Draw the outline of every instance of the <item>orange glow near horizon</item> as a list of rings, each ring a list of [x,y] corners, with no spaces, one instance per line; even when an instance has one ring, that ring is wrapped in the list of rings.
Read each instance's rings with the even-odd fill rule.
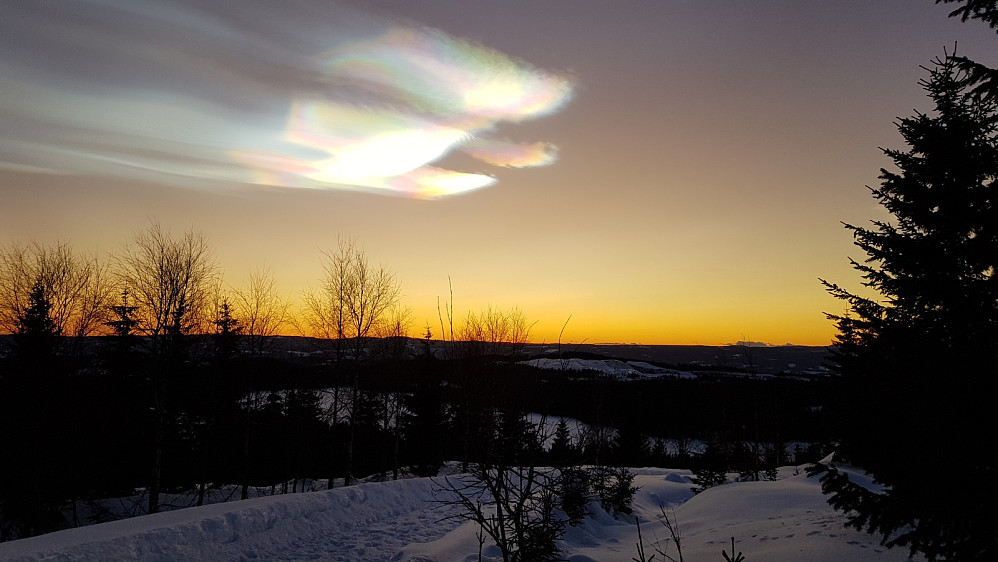
[[[807,323],[803,318],[801,323],[785,326],[780,324],[766,325],[754,324],[752,333],[730,335],[727,330],[719,330],[716,324],[696,318],[684,319],[675,317],[672,321],[623,323],[616,319],[582,318],[575,314],[563,317],[551,316],[532,316],[524,309],[531,327],[529,342],[535,344],[557,345],[561,336],[561,345],[594,344],[672,345],[697,345],[714,346],[729,345],[745,341],[775,346],[784,345],[827,346],[832,344],[835,333],[832,323],[826,320]],[[434,340],[446,339],[449,327],[445,317],[443,338],[440,323],[434,306],[412,307],[413,319],[408,336],[415,338],[422,338],[428,325]],[[295,336],[314,336],[307,332],[303,334],[290,323],[280,331],[280,335]],[[455,320],[455,330],[459,330],[466,313],[460,314]],[[479,312],[486,305],[472,310]]]
[[[515,286],[496,291],[492,284],[461,279],[454,282],[454,327],[458,330],[469,312],[477,313],[490,306],[504,311],[514,307],[521,310],[531,326],[530,343],[557,344],[560,336],[562,344],[593,344],[610,343],[652,345],[725,345],[743,341],[761,342],[770,345],[792,345],[826,346],[831,344],[835,334],[834,324],[825,318],[823,312],[842,312],[841,303],[826,295],[816,280],[809,294],[793,295],[775,305],[770,297],[753,302],[738,295],[690,298],[686,292],[677,297],[662,296],[658,301],[643,302],[626,294],[596,296],[557,290],[558,279],[551,279],[552,290],[546,291],[539,287],[543,280],[535,280],[530,291],[518,292]],[[444,339],[449,329],[447,310],[450,304],[446,277],[435,278],[427,285],[416,286],[406,282],[404,273],[399,273],[404,297],[400,305],[411,309],[410,337],[421,338],[428,326],[434,339]],[[301,289],[286,291],[296,306],[300,304]],[[290,325],[285,331],[285,335],[302,335]],[[648,288],[633,286],[634,294],[643,293]],[[319,286],[317,278],[306,281],[306,285]],[[370,255],[372,262],[378,263],[377,256]]]

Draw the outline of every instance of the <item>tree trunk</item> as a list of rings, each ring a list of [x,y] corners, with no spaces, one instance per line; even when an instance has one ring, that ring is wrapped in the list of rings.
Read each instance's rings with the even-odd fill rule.
[[[354,371],[352,387],[352,397],[351,412],[349,424],[347,448],[345,458],[346,469],[344,486],[350,486],[352,482],[353,457],[355,436],[356,420],[358,412],[359,398],[359,367]]]
[[[157,513],[159,510],[159,501],[161,477],[162,465],[164,422],[163,415],[159,402],[159,398],[157,395],[154,417],[154,431],[153,442],[154,448],[152,472],[149,490],[148,513]]]
[[[336,426],[338,425],[339,399],[339,386],[333,386],[332,427],[334,431],[333,435],[336,436]],[[334,442],[333,453],[333,459],[330,468],[330,476],[328,482],[327,489],[333,489],[336,473],[335,475],[336,459],[336,448]],[[337,353],[337,357],[339,357],[339,350]],[[340,364],[338,360],[336,364]]]

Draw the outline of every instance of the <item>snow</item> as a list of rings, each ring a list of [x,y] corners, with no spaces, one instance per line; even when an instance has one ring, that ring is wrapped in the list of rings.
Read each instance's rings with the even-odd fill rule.
[[[326,491],[273,496],[173,511],[63,531],[0,544],[0,560],[43,560],[55,557],[68,560],[118,559],[165,560],[294,560],[317,559],[337,561],[388,560],[407,544],[439,538],[455,525],[436,522],[442,516],[434,507],[432,492],[433,484],[428,478],[369,483]]]
[[[525,417],[528,422],[538,427],[538,432],[541,439],[541,445],[544,450],[550,450],[554,440],[558,425],[563,418],[566,421],[570,439],[573,445],[579,445],[584,437],[591,429],[589,425],[576,419],[572,418],[557,416],[550,416],[537,413],[528,413]]]
[[[414,562],[479,560],[475,524],[446,519],[450,512],[436,500],[445,499],[433,479],[418,478],[394,481],[365,483],[333,490],[273,496],[167,512],[69,530],[0,544],[0,560],[320,560],[344,561],[385,560]],[[654,543],[676,557],[676,550],[659,518],[663,508],[679,522],[684,558],[690,561],[721,560],[721,551],[729,549],[731,536],[748,561],[775,560],[816,561],[862,561],[907,560],[907,551],[883,549],[875,537],[843,527],[845,517],[829,508],[816,480],[791,467],[783,467],[778,481],[730,483],[692,495],[689,471],[653,468],[633,469],[638,490],[634,506],[649,555]],[[591,504],[590,515],[577,527],[568,527],[561,545],[562,554],[570,561],[631,561],[636,555],[637,532],[633,516],[614,517]],[[497,548],[487,541],[483,549],[483,560],[502,560]]]
[[[586,359],[572,358],[568,359],[536,358],[522,363],[541,369],[585,371],[593,371],[622,380],[648,378],[666,377],[681,378],[696,378],[695,374],[689,372],[663,368],[641,361],[624,361],[612,359]]]

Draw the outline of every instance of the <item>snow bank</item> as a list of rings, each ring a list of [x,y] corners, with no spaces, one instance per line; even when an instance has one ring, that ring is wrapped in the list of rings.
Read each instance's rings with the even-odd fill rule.
[[[454,528],[456,523],[438,522],[442,514],[433,508],[432,484],[429,479],[412,479],[379,483],[369,483],[327,491],[275,496],[173,511],[74,529],[0,544],[0,560],[146,560],[163,561],[186,560],[292,560],[315,559],[335,561],[388,560],[407,544],[437,539]]]
[[[0,544],[0,560],[298,560],[434,562],[479,560],[475,524],[443,519],[447,514],[434,499],[434,482],[426,478],[363,484],[329,491],[275,496],[169,512],[64,531]],[[577,526],[567,528],[561,547],[563,555],[572,562],[631,562],[637,553],[635,515],[640,521],[648,555],[656,544],[675,557],[675,547],[659,520],[662,507],[679,522],[684,558],[692,562],[721,560],[721,551],[730,548],[731,536],[748,561],[779,560],[810,561],[907,561],[906,550],[885,550],[875,537],[842,527],[846,519],[828,506],[817,482],[790,467],[781,469],[781,481],[730,483],[692,495],[689,471],[648,468],[633,469],[637,487],[633,516],[613,517],[595,505],[589,506],[590,516]],[[482,546],[484,560],[502,560],[499,552],[489,540]]]
[[[655,468],[633,469],[637,491],[633,516],[613,517],[594,505],[590,505],[590,516],[577,526],[567,528],[562,545],[562,554],[571,562],[632,562],[637,553],[637,533],[634,517],[640,519],[647,557],[654,553],[655,545],[677,559],[677,553],[667,530],[659,521],[663,507],[679,523],[684,559],[693,562],[723,560],[721,551],[730,549],[730,538],[735,537],[735,549],[744,553],[747,561],[839,562],[897,561],[908,560],[907,551],[880,547],[878,538],[844,527],[845,517],[830,508],[822,495],[818,481],[787,467],[781,470],[781,480],[724,484],[694,496],[691,491],[690,472]],[[404,562],[449,561],[472,562],[477,560],[478,545],[473,524],[467,523],[433,542],[406,546],[392,561]],[[485,543],[483,559],[492,562],[502,559],[490,541]]]

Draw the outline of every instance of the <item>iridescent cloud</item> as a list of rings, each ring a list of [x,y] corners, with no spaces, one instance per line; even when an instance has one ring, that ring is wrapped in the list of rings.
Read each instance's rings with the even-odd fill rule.
[[[457,149],[491,166],[514,167],[545,165],[554,161],[554,148],[544,143],[520,143],[490,138],[498,123],[515,123],[556,112],[571,98],[573,85],[567,78],[543,71],[482,46],[434,30],[375,17],[342,4],[220,0],[208,3],[180,0],[78,0],[74,2],[11,4],[0,19],[0,167],[123,177],[190,186],[207,186],[231,182],[320,189],[357,189],[430,198],[464,192],[494,184],[490,175],[443,169],[432,164]]]
[[[556,159],[556,147],[548,143],[541,142],[527,143],[517,143],[487,138],[478,138],[465,143],[461,150],[477,159],[496,166],[512,168],[543,166],[553,163]]]

